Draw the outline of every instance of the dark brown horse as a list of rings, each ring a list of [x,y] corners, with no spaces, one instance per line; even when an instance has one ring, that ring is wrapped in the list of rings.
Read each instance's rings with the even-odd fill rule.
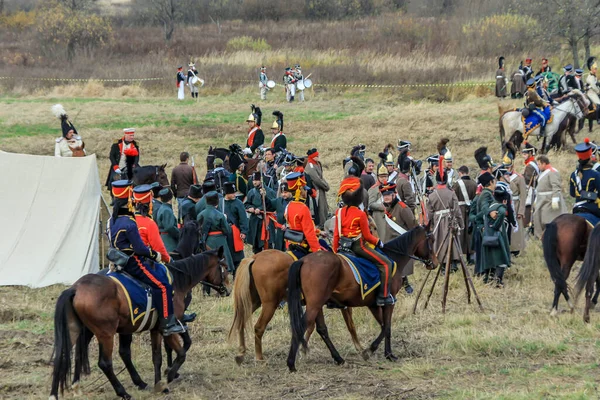
[[[590,321],[589,311],[593,304],[597,304],[597,301],[600,290],[600,277],[599,273],[600,265],[600,224],[594,227],[588,239],[588,245],[584,260],[578,275],[576,286],[575,295],[577,299],[585,286],[586,290],[586,302],[583,316],[584,322],[589,323]],[[594,291],[594,281],[596,284],[596,292],[592,298]]]
[[[576,260],[582,261],[586,254],[586,249],[592,228],[588,222],[582,217],[572,214],[562,214],[554,219],[551,223],[547,224],[542,238],[543,252],[544,258],[551,277],[555,285],[554,296],[551,313],[552,317],[558,314],[558,304],[561,293],[569,305],[572,313],[574,306],[569,297],[567,281],[572,267]],[[594,299],[597,303],[597,294]]]
[[[168,176],[165,169],[166,169],[167,163],[162,165],[139,166],[133,169],[133,179],[132,179],[134,186],[145,184],[151,184],[157,181],[163,187],[168,187],[169,183]]]
[[[296,371],[295,360],[300,343],[305,350],[308,346],[303,334],[312,332],[316,323],[317,331],[327,346],[336,364],[343,364],[344,360],[336,350],[328,335],[322,308],[329,299],[348,307],[368,307],[381,327],[381,333],[363,353],[363,358],[367,358],[376,351],[381,342],[385,337],[385,357],[390,360],[397,360],[391,349],[391,320],[394,306],[377,307],[375,303],[375,290],[362,299],[361,291],[348,264],[336,254],[327,252],[318,252],[309,255],[291,265],[288,280],[288,302],[292,339],[287,364],[291,372]],[[402,286],[402,268],[414,254],[431,269],[437,265],[437,258],[432,250],[433,236],[427,233],[427,228],[419,226],[385,244],[383,251],[398,264],[397,270],[392,279],[392,294],[396,295]],[[302,312],[302,295],[306,306],[306,312]]]
[[[99,274],[89,274],[82,277],[68,289],[62,292],[57,301],[55,313],[55,340],[53,377],[50,398],[57,399],[59,388],[63,392],[71,372],[71,360],[72,346],[76,343],[73,385],[74,389],[80,381],[81,374],[90,372],[88,353],[88,346],[94,335],[98,339],[100,353],[98,365],[107,377],[118,396],[124,399],[132,399],[114,373],[112,361],[115,334],[119,334],[119,353],[135,385],[142,390],[148,386],[140,377],[132,362],[130,348],[133,332],[149,330],[151,335],[153,361],[155,376],[155,391],[165,393],[169,390],[161,380],[161,368],[162,362],[161,347],[162,337],[158,328],[156,310],[143,327],[141,319],[133,325],[126,296],[120,285],[110,278]],[[223,257],[223,248],[211,250],[184,260],[173,262],[172,272],[174,293],[173,302],[175,315],[181,320],[184,310],[184,299],[187,293],[198,284],[205,281],[218,287],[223,285],[226,263]],[[167,379],[170,383],[177,375],[178,370],[185,361],[186,355],[178,335],[172,335],[164,338],[177,355],[172,367],[167,372]]]
[[[255,356],[257,360],[264,361],[262,347],[262,337],[278,306],[286,297],[289,268],[294,260],[289,254],[276,250],[265,250],[249,258],[244,259],[238,268],[234,285],[234,319],[229,334],[229,339],[233,340],[236,334],[239,342],[239,353],[235,358],[238,365],[242,363],[247,350],[245,342],[246,327],[250,320],[254,311],[261,308],[259,317],[254,327],[255,347]],[[358,340],[355,327],[352,318],[352,311],[350,307],[341,310],[355,347],[360,353],[363,349]]]

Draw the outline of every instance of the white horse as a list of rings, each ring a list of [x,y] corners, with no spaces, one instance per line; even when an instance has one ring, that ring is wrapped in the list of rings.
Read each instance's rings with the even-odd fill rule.
[[[552,109],[552,113],[553,117],[550,122],[546,124],[544,141],[540,150],[543,154],[554,144],[559,148],[561,143],[553,143],[557,140],[553,139],[557,133],[559,139],[569,126],[568,116],[572,116],[578,120],[584,116],[582,111],[584,102],[582,93],[578,90],[573,90],[561,103]],[[508,141],[513,142],[517,148],[520,148],[522,142],[532,135],[539,138],[540,136],[540,126],[525,136],[525,128],[521,111],[508,111],[501,114],[499,121],[500,137],[503,148],[508,134]]]

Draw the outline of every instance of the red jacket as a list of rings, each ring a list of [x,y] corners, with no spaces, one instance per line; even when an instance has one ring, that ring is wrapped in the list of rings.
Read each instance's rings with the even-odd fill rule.
[[[320,245],[316,235],[314,223],[312,219],[310,211],[308,207],[305,203],[297,201],[291,201],[287,207],[285,215],[286,221],[289,229],[303,232],[307,242],[309,245],[311,252],[315,252],[320,250]]]
[[[136,214],[136,221],[141,238],[144,243],[153,250],[161,254],[161,260],[165,262],[170,262],[170,257],[161,238],[159,229],[155,221],[148,217]]]
[[[376,246],[378,242],[378,238],[371,234],[369,226],[368,218],[365,212],[354,206],[347,206],[340,209],[336,212],[336,218],[334,232],[333,248],[336,252],[339,245],[339,240],[340,236],[351,238],[355,238],[362,234],[362,237],[369,243]],[[340,220],[341,218],[341,233],[339,232]]]

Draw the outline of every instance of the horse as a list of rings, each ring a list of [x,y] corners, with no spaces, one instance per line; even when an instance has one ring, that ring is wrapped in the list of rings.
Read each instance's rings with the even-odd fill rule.
[[[141,326],[142,322],[132,323],[127,299],[120,285],[110,278],[99,274],[87,274],[82,277],[69,288],[62,292],[57,301],[55,310],[54,325],[55,330],[53,372],[50,399],[58,399],[59,386],[62,395],[71,371],[71,361],[72,345],[76,344],[73,388],[77,387],[82,373],[90,374],[88,351],[89,344],[94,335],[98,339],[100,355],[98,365],[110,382],[118,397],[125,399],[132,399],[114,373],[112,361],[115,334],[119,333],[119,353],[135,385],[140,389],[144,389],[148,386],[140,377],[132,362],[130,347],[133,333],[138,331],[150,331],[155,378],[154,391],[168,393],[168,386],[161,381],[161,367],[162,363],[161,346],[162,337],[156,323],[157,311],[152,311],[151,317],[145,325]],[[184,296],[195,286],[205,280],[218,287],[223,287],[224,273],[226,263],[223,257],[223,248],[202,253],[181,261],[174,261],[170,270],[173,276],[174,295],[173,300],[175,315],[181,320],[184,310]],[[175,334],[164,338],[177,355],[172,367],[167,372],[167,379],[169,383],[176,377],[179,369],[186,359],[186,353]]]
[[[229,333],[229,341],[237,334],[239,342],[239,353],[234,359],[239,366],[243,361],[246,353],[245,337],[246,327],[250,320],[254,311],[261,307],[260,315],[254,327],[255,347],[255,358],[260,361],[264,360],[262,348],[262,337],[278,306],[286,297],[289,267],[295,260],[287,253],[272,249],[263,251],[250,258],[246,258],[241,262],[236,274],[233,293],[234,297],[234,318]],[[352,316],[352,308],[345,308],[341,311],[355,347],[361,353],[363,349],[358,340]]]
[[[583,115],[582,110],[583,101],[581,92],[575,89],[571,94],[567,95],[564,101],[557,106],[553,108],[553,116],[552,121],[547,123],[545,130],[546,138],[545,136],[541,151],[545,153],[553,142],[554,135],[558,133],[560,135],[562,131],[568,128],[568,124],[563,122],[570,114],[579,120]],[[518,149],[525,139],[525,128],[521,111],[512,110],[501,112],[499,119],[499,127],[501,144],[504,149],[506,138],[507,134],[510,141],[514,143]],[[539,137],[540,133],[540,127],[529,133]]]
[[[575,296],[577,300],[584,287],[586,288],[586,301],[583,316],[584,322],[589,323],[590,321],[589,311],[592,307],[592,303],[596,305],[600,290],[600,277],[598,272],[600,267],[600,225],[596,225],[592,230],[588,240],[588,244],[582,266],[577,277]],[[594,291],[594,282],[596,282],[596,292],[592,298]]]
[[[562,214],[547,225],[542,238],[543,255],[548,269],[555,286],[551,315],[556,316],[558,312],[558,304],[561,293],[567,302],[572,313],[574,306],[569,297],[567,281],[572,267],[576,260],[582,261],[586,254],[586,249],[592,228],[588,222],[582,217],[575,214]],[[598,292],[594,298],[594,304],[597,304]]]
[[[292,338],[287,363],[290,372],[296,372],[295,361],[300,343],[307,351],[307,341],[316,324],[317,331],[327,346],[335,362],[340,365],[345,362],[335,348],[329,337],[322,308],[329,299],[348,307],[368,307],[381,327],[381,332],[368,348],[363,351],[362,356],[366,361],[376,350],[385,337],[385,357],[392,361],[398,360],[391,350],[391,320],[394,306],[377,307],[375,303],[375,290],[362,299],[361,291],[348,264],[336,254],[328,252],[315,252],[290,265],[288,280],[288,305]],[[430,269],[436,268],[438,262],[437,257],[432,250],[433,238],[426,227],[419,225],[406,233],[386,243],[383,249],[384,253],[397,263],[397,270],[392,279],[391,295],[396,295],[402,286],[402,269],[411,257],[422,262]],[[306,306],[306,312],[302,312],[302,295]],[[307,340],[303,337],[307,331]]]
[[[214,161],[217,157],[223,160],[223,168],[234,174],[240,164],[245,163],[245,167],[243,173],[244,178],[248,179],[254,172],[258,170],[258,164],[261,159],[249,159],[244,157],[241,147],[237,144],[233,144],[228,148],[230,149],[209,147],[208,154],[206,159],[208,172],[214,170]]]
[[[167,165],[166,163],[162,165],[139,166],[133,169],[133,185],[136,186],[144,184],[151,184],[155,182],[160,183],[161,187],[169,187],[169,180],[165,169]]]

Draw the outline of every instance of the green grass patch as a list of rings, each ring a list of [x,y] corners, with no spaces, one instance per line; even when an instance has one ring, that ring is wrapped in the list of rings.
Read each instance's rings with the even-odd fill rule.
[[[474,355],[500,357],[515,356],[513,357],[523,356],[535,358],[539,357],[554,356],[563,353],[568,350],[568,345],[562,342],[558,343],[548,343],[543,341],[523,340],[516,338],[494,337],[477,337],[475,331],[474,335],[463,336],[459,335],[452,336],[447,344],[448,349],[456,353],[463,355]]]

